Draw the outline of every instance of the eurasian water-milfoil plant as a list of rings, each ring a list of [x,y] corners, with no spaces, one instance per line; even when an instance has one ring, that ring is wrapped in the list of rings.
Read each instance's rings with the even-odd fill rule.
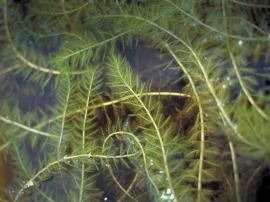
[[[2,189],[1,201],[133,201],[202,202],[207,201],[228,202],[255,201],[260,183],[260,174],[270,165],[270,68],[269,63],[270,48],[270,6],[268,1],[220,0],[80,0],[74,1],[56,0],[1,0],[0,39],[0,94],[1,156],[11,171],[11,178]]]

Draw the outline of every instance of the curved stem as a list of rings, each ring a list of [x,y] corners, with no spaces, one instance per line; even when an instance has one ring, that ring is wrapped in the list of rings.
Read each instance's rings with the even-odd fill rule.
[[[178,6],[170,0],[165,0],[169,3],[182,13],[193,20],[197,23],[212,31],[220,34],[227,37],[231,38],[244,40],[249,41],[267,41],[268,39],[268,37],[246,37],[235,35],[234,35],[224,32],[221,31],[216,28],[209,25],[203,22],[197,18],[187,12]]]
[[[23,62],[23,63],[32,68],[39,71],[50,74],[57,75],[64,74],[58,70],[52,69],[47,68],[36,64],[30,61],[21,54],[17,49],[12,39],[8,24],[7,11],[7,4],[6,0],[5,1],[5,5],[3,11],[5,28],[6,32],[7,39],[11,47],[17,58]],[[116,39],[117,38],[127,33],[128,31],[122,33],[105,40],[97,43],[88,47],[82,49],[78,51],[73,52],[73,53],[62,58],[65,59],[82,52],[90,49],[104,44]],[[72,75],[77,75],[84,74],[88,72],[87,70],[83,70],[79,71],[73,71],[68,74]]]
[[[169,52],[173,57],[178,64],[179,66],[187,76],[193,91],[195,96],[196,101],[198,105],[199,110],[200,128],[200,154],[199,163],[198,178],[197,189],[198,191],[197,196],[197,200],[198,202],[202,201],[201,197],[202,185],[202,175],[204,158],[205,142],[205,130],[203,113],[203,109],[202,107],[200,98],[196,87],[187,69],[186,68],[178,58],[167,43],[165,43],[165,46]]]
[[[231,141],[229,139],[229,145],[231,156],[232,163],[233,167],[234,178],[235,186],[235,190],[236,200],[237,202],[241,202],[240,190],[239,181],[238,167],[237,164],[236,155],[234,149],[234,147]]]
[[[150,181],[151,183],[154,187],[156,192],[159,193],[159,190],[155,184],[150,176],[149,172],[147,168],[146,154],[145,153],[142,144],[141,145],[140,141],[133,133],[124,131],[118,131],[113,133],[112,133],[108,135],[105,139],[103,143],[102,150],[104,153],[105,146],[108,140],[112,137],[118,135],[127,135],[133,138],[138,145],[141,151],[141,153],[143,157],[143,162],[145,169],[146,176]],[[120,189],[126,194],[129,196],[131,194],[126,193],[126,192],[125,188],[124,190]],[[131,198],[133,198],[132,195]]]
[[[233,67],[237,78],[242,89],[247,98],[250,103],[261,116],[266,119],[269,120],[269,116],[257,105],[255,101],[246,87],[246,86],[243,80],[240,72],[237,65],[233,55],[229,41],[228,37],[227,39],[226,37],[226,44],[231,61]],[[224,26],[226,31],[227,30],[228,30],[227,26],[228,26],[225,7],[224,3],[225,4],[224,0],[222,2],[223,20]]]
[[[129,195],[129,193],[132,189],[138,177],[138,174],[137,171],[132,181],[128,187],[126,191],[128,193]],[[125,196],[126,195],[122,195],[117,201],[117,202],[121,202]]]
[[[126,158],[131,157],[137,154],[138,153],[133,154],[121,155],[113,156],[107,155],[109,156],[103,155],[101,155],[88,153],[86,154],[81,154],[69,156],[65,156],[57,160],[47,164],[44,168],[38,171],[31,179],[27,181],[24,185],[17,193],[14,200],[16,202],[27,188],[30,186],[28,185],[33,185],[35,180],[42,174],[52,167],[60,163],[65,162],[69,160],[80,159],[84,159],[84,158],[88,159],[90,158],[113,159]]]

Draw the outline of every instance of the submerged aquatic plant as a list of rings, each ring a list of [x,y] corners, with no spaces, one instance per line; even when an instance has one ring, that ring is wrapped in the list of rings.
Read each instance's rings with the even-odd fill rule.
[[[0,21],[1,58],[0,65],[0,112],[1,142],[0,151],[7,160],[12,176],[1,192],[1,200],[12,201],[184,201],[220,201],[256,201],[257,188],[260,183],[259,176],[264,169],[269,167],[270,111],[270,73],[269,69],[270,41],[269,20],[270,6],[267,1],[210,0],[204,1],[164,0],[98,0],[62,1],[42,0],[11,1],[1,0],[0,5],[3,15]]]

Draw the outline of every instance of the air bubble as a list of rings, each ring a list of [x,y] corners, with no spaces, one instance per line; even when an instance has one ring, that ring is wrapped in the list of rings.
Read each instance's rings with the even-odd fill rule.
[[[163,174],[164,172],[161,170],[158,171],[159,174]]]
[[[175,201],[175,197],[174,194],[173,194],[171,189],[167,188],[164,192],[163,190],[161,197],[160,196],[161,201],[174,202]]]
[[[150,166],[153,166],[154,165],[153,160],[154,159],[150,159]]]
[[[166,194],[171,194],[171,192],[172,194],[171,189],[168,188],[166,191]]]
[[[201,41],[204,43],[208,42],[207,38],[205,38]]]
[[[218,99],[217,104],[217,106],[221,108],[225,107],[224,106],[224,104],[220,101]]]
[[[27,188],[31,188],[30,187],[34,186],[34,184],[32,180],[31,180],[29,181],[25,184],[26,189]]]
[[[220,34],[219,33],[216,37],[218,38],[216,39],[223,40],[224,38],[224,36]]]
[[[237,131],[238,127],[237,123],[236,125],[235,123],[233,126],[233,129]]]
[[[241,39],[240,41],[239,39],[238,44],[240,47],[243,46],[243,42],[244,43]]]
[[[34,186],[34,182],[31,180],[27,182],[23,187],[24,191],[22,193],[23,195],[27,195],[32,194],[34,189],[33,190]]]

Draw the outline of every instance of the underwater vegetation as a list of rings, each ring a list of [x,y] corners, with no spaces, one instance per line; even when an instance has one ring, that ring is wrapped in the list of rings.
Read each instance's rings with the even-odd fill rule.
[[[86,0],[0,0],[1,17],[0,22],[0,195],[0,201],[52,202],[71,201],[77,202],[88,201],[195,202],[242,202],[269,201],[270,157],[270,3],[266,0]]]

